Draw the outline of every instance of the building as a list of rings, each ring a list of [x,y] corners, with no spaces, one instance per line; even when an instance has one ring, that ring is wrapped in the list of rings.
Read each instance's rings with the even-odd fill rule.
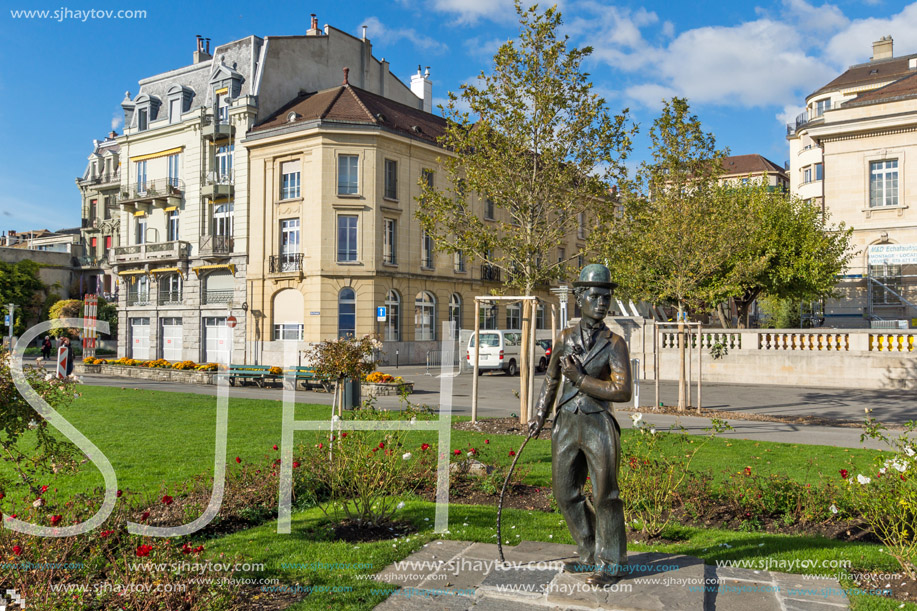
[[[9,231],[0,240],[0,245],[15,248],[51,252],[64,253],[74,256],[79,256],[81,252],[80,245],[80,228],[69,228],[55,231],[50,231],[46,229],[34,230],[23,232]]]
[[[417,108],[432,106],[431,90],[419,81],[420,97],[389,72],[387,61],[373,58],[371,43],[326,25],[320,30],[313,14],[310,28],[303,36],[248,37],[215,47],[211,54],[209,39],[198,38],[192,64],[141,80],[138,93],[123,100],[125,132],[114,140],[122,168],[110,220],[117,223],[108,257],[111,273],[119,279],[119,355],[143,359],[192,360],[206,362],[242,361],[247,358],[246,331],[250,227],[249,184],[249,155],[239,143],[251,127],[274,115],[288,101],[303,92],[324,90],[340,83],[345,66],[350,68],[350,80],[369,91]],[[84,190],[85,223],[97,222],[99,231],[85,231],[86,239],[97,238],[93,257],[105,253],[104,237],[104,198],[111,194],[99,184]],[[226,324],[234,316],[239,322],[232,330]],[[96,202],[96,216],[91,217],[93,198]]]
[[[894,58],[892,37],[886,36],[873,44],[873,56],[869,62],[852,66],[842,74],[806,98],[806,109],[787,130],[790,152],[791,191],[802,198],[818,203],[830,216],[832,222],[843,222],[854,229],[853,242],[857,255],[847,275],[838,285],[843,297],[825,302],[825,323],[832,326],[859,327],[917,318],[917,214],[910,204],[917,191],[917,54]]]
[[[789,179],[784,168],[762,156],[757,154],[745,154],[747,155],[727,156],[722,159],[723,174],[719,178],[720,184],[729,183],[737,185],[747,184],[751,181],[763,179],[770,189],[784,192],[789,190]]]
[[[457,329],[474,329],[474,297],[501,288],[499,271],[462,256],[438,252],[415,218],[421,180],[447,189],[437,158],[447,153],[436,141],[445,129],[445,120],[415,105],[407,105],[345,81],[341,85],[296,97],[251,130],[242,143],[250,155],[250,240],[248,334],[252,361],[264,364],[281,364],[286,343],[297,340],[300,351],[309,343],[350,335],[378,333],[384,341],[382,362],[419,363],[442,339],[442,322],[455,321]],[[521,308],[517,305],[482,308],[482,328],[521,328]],[[472,198],[473,214],[496,223],[503,213],[491,203]],[[561,258],[583,248],[585,227],[556,251]],[[541,309],[537,327],[550,328]],[[377,308],[385,307],[384,320],[377,320]],[[422,81],[428,75],[418,72],[413,82]],[[546,286],[541,297],[550,297]]]

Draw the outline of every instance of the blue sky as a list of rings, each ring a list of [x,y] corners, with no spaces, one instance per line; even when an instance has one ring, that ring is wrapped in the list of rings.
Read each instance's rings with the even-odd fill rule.
[[[407,81],[418,64],[430,65],[436,103],[488,68],[495,48],[518,32],[511,0],[397,0],[393,2],[241,2],[233,0],[218,3],[135,0],[118,4],[96,0],[91,3],[54,5],[10,0],[0,19],[0,230],[73,227],[79,225],[80,201],[74,179],[84,171],[94,138],[103,138],[113,127],[120,132],[121,102],[127,89],[136,95],[138,79],[189,64],[197,33],[212,39],[212,46],[253,34],[261,36],[305,34],[313,11],[320,21],[359,36],[365,23],[377,57],[386,57],[393,73]],[[889,34],[895,39],[895,56],[917,52],[917,4],[872,0],[818,4],[792,0],[761,3],[700,0],[689,2],[611,2],[603,0],[566,0],[560,3],[566,31],[575,45],[595,48],[587,70],[614,113],[627,106],[641,130],[631,161],[647,157],[645,136],[664,96],[685,95],[707,130],[734,154],[759,153],[782,165],[788,156],[784,123],[802,110],[803,98],[852,64],[869,60],[872,41]],[[144,19],[13,19],[11,9],[129,9],[147,11]]]

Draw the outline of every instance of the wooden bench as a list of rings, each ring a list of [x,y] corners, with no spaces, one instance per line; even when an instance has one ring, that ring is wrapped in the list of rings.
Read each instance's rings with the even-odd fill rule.
[[[230,385],[234,386],[237,378],[241,383],[245,380],[254,380],[259,387],[264,387],[265,381],[269,379],[274,380],[279,376],[270,372],[271,367],[262,365],[230,365],[228,372]]]
[[[312,367],[302,366],[297,366],[284,371],[285,376],[288,372],[292,372],[295,379],[293,383],[297,384],[302,381],[304,386],[307,390],[311,385],[320,386],[328,390],[329,386],[333,387],[333,380],[324,376],[318,375]]]

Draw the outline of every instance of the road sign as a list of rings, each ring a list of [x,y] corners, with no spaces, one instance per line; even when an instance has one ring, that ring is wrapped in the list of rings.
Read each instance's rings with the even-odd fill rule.
[[[9,326],[10,324],[10,318],[9,314],[6,314],[4,318],[4,322],[5,326]]]
[[[384,306],[378,306],[376,312],[376,318],[378,322],[382,322],[386,321],[387,317],[387,308]]]
[[[237,319],[233,316],[229,316],[226,320],[226,324],[229,328],[233,328],[235,327],[237,323]]]

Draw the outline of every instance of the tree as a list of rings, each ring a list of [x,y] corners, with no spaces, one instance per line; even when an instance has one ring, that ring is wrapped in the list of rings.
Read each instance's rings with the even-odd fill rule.
[[[736,299],[739,312],[739,326],[746,326],[749,307],[758,297],[767,296],[778,300],[799,303],[833,295],[838,275],[842,273],[854,254],[851,244],[852,230],[843,224],[832,225],[828,214],[819,207],[787,194],[770,192],[764,184],[759,183],[743,189],[747,223],[754,226],[753,234],[735,260],[728,263],[727,273],[736,274],[735,282],[742,288]]]
[[[41,316],[48,289],[40,279],[38,274],[40,267],[36,262],[29,260],[25,260],[15,263],[0,262],[0,305],[4,310],[6,305],[11,303],[16,306],[14,314],[14,335],[21,335],[31,323],[36,322]]]
[[[70,319],[78,319],[83,317],[83,301],[76,299],[69,299],[56,301],[49,309],[49,320]],[[71,328],[66,328],[58,324],[49,331],[50,335],[57,337],[65,336],[76,337],[80,334],[81,329]]]
[[[736,199],[719,182],[725,152],[716,149],[714,136],[702,130],[699,119],[691,114],[687,100],[675,97],[667,101],[649,133],[651,141],[651,161],[641,163],[634,179],[621,182],[619,207],[605,210],[601,223],[605,230],[590,234],[590,245],[605,257],[624,295],[655,304],[668,303],[676,305],[679,313],[680,355],[678,409],[686,407],[684,318],[687,309],[706,309],[737,293],[739,288],[733,276],[723,274],[723,262],[736,260],[742,243],[749,237],[749,230],[741,221]]]
[[[441,191],[422,181],[417,217],[424,229],[433,237],[439,250],[470,256],[501,272],[507,287],[530,297],[536,287],[558,279],[566,273],[564,264],[578,256],[573,250],[567,259],[560,261],[550,255],[576,229],[579,213],[587,211],[588,204],[606,196],[608,181],[623,175],[623,162],[630,148],[630,133],[625,124],[627,110],[616,116],[609,115],[603,98],[594,93],[582,63],[593,49],[569,47],[567,37],[558,37],[562,14],[554,7],[540,14],[536,6],[525,9],[518,0],[515,7],[520,21],[519,39],[505,42],[495,54],[491,73],[481,73],[478,84],[463,84],[459,95],[450,92],[447,106],[441,108],[448,123],[440,143],[451,153],[440,159],[450,188]],[[506,219],[487,223],[468,205],[471,195],[492,202],[504,212]],[[523,373],[528,369],[528,340],[534,317],[528,307],[523,316]],[[520,420],[527,420],[527,386],[522,375]]]

